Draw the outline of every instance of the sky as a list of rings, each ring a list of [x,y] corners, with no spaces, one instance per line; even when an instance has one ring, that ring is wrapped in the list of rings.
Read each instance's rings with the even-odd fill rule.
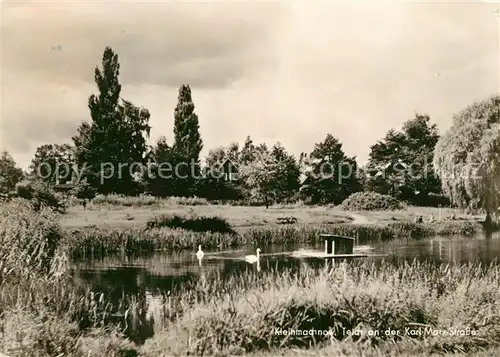
[[[151,144],[164,135],[170,143],[173,139],[173,114],[180,84],[190,84],[199,120],[205,155],[211,149],[236,141],[242,143],[249,134],[255,142],[271,145],[279,141],[292,153],[309,152],[330,133],[341,141],[346,154],[365,162],[371,146],[391,128],[399,129],[403,123],[418,113],[428,114],[443,133],[450,126],[453,114],[473,102],[500,92],[500,20],[494,16],[496,4],[478,1],[466,2],[413,2],[379,0],[248,2],[235,1],[215,2],[164,1],[160,2],[86,1],[15,2],[4,0],[1,12],[1,104],[0,149],[10,151],[19,166],[26,168],[39,145],[69,142],[81,122],[91,120],[87,104],[89,95],[98,91],[93,78],[94,68],[100,64],[104,48],[109,45],[117,52],[121,66],[122,97],[151,111]]]

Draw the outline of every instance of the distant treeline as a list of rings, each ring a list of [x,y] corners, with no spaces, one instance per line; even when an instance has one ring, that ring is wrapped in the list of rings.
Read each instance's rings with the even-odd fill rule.
[[[369,163],[361,168],[354,157],[347,156],[339,139],[326,132],[324,141],[314,144],[311,152],[295,157],[279,142],[269,147],[266,143],[256,143],[248,136],[243,144],[234,143],[211,150],[203,162],[200,157],[203,145],[199,124],[189,85],[179,87],[178,102],[174,110],[173,143],[169,144],[163,135],[152,147],[147,144],[151,127],[149,111],[121,98],[121,86],[119,80],[120,67],[117,54],[109,47],[104,50],[101,68],[95,68],[95,80],[99,93],[89,96],[90,121],[82,122],[72,140],[73,144],[49,144],[38,147],[28,172],[22,173],[8,153],[4,152],[1,158],[0,192],[6,193],[15,190],[15,185],[23,179],[41,180],[51,185],[70,183],[88,195],[113,193],[127,195],[149,194],[159,197],[201,197],[210,200],[241,200],[257,204],[285,203],[300,200],[309,204],[339,204],[353,193],[361,191],[371,191],[391,196],[414,205],[449,205],[448,199],[442,195],[441,182],[433,167],[435,147],[440,138],[437,127],[426,114],[417,114],[405,122],[400,130],[390,129],[386,135],[370,147]]]

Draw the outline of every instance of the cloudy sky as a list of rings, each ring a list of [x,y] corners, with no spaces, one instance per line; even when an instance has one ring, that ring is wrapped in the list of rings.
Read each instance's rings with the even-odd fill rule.
[[[88,96],[97,90],[93,80],[93,68],[100,63],[104,46],[111,46],[119,54],[123,97],[151,110],[152,141],[163,135],[172,138],[173,116],[178,86],[190,83],[206,150],[235,141],[243,142],[247,134],[257,141],[272,144],[279,140],[292,152],[308,151],[329,132],[343,141],[346,152],[366,161],[370,146],[390,129],[399,127],[417,111],[430,115],[443,132],[450,126],[452,114],[471,102],[499,92],[500,86],[499,20],[494,17],[495,5],[478,1],[472,2],[337,1],[277,2],[159,2],[91,1],[11,2],[4,0],[2,12],[2,61],[1,148],[9,151],[21,166],[26,167],[38,145],[68,142],[81,121],[90,119],[87,104]]]

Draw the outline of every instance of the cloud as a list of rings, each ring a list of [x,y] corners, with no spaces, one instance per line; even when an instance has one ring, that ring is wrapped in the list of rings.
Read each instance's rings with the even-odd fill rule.
[[[92,69],[98,64],[105,46],[110,45],[119,53],[122,67],[122,80],[129,85],[157,84],[166,85],[175,85],[187,79],[201,86],[218,86],[225,83],[228,74],[235,78],[241,74],[245,65],[265,59],[266,35],[270,26],[277,23],[270,14],[279,12],[280,4],[266,4],[258,6],[250,3],[230,4],[225,3],[205,4],[187,3],[183,4],[167,3],[94,2],[86,3],[62,2],[36,3],[12,9],[7,4],[5,9],[3,35],[3,58],[5,66],[13,66],[35,77],[50,81],[56,76],[66,81],[74,79],[93,82]]]
[[[308,151],[329,132],[340,138],[348,154],[366,158],[370,146],[392,127],[398,127],[417,111],[429,114],[443,131],[450,125],[452,113],[473,101],[499,91],[498,21],[493,16],[494,5],[482,3],[417,3],[386,1],[362,2],[315,1],[296,3],[177,3],[81,2],[61,1],[37,3],[3,3],[2,50],[2,145],[25,167],[37,146],[49,142],[67,142],[81,121],[89,119],[87,97],[96,90],[93,80],[93,68],[100,63],[104,46],[111,46],[119,54],[124,98],[151,110],[152,140],[164,135],[172,139],[173,111],[176,103],[178,85],[186,83],[191,85],[206,150],[251,136],[255,141],[280,142],[292,152]]]

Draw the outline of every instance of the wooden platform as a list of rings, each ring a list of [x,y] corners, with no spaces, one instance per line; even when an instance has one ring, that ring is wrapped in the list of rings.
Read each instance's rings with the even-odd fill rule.
[[[317,258],[321,259],[328,258],[359,258],[368,257],[368,255],[366,254],[328,254],[323,252],[310,250],[298,250],[300,251],[296,251],[292,252],[291,257],[300,258]]]

